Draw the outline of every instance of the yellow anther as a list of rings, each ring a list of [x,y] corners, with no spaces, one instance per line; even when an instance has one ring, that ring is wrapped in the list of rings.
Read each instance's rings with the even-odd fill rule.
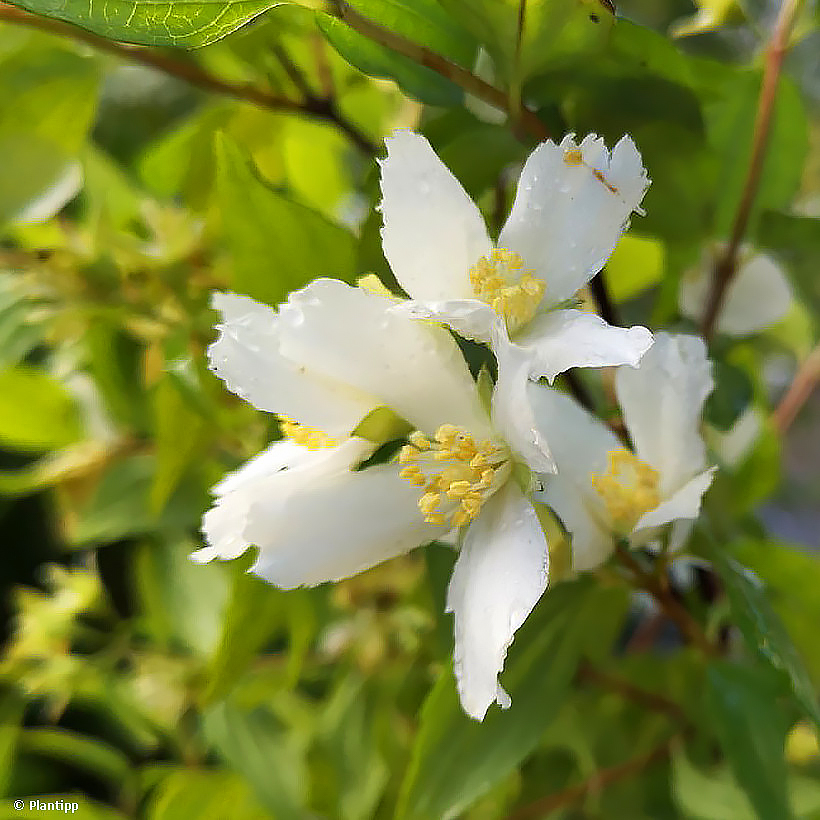
[[[545,289],[545,283],[533,275],[531,271],[525,269],[524,262],[518,254],[503,248],[494,248],[488,257],[481,257],[468,273],[473,290],[477,297],[491,306],[493,310],[505,319],[509,329],[513,330],[527,323],[535,314]]]
[[[622,533],[629,533],[642,516],[661,502],[658,490],[658,472],[640,460],[628,450],[620,448],[609,452],[607,473],[591,475],[592,486],[602,498],[616,530]]]
[[[463,498],[471,489],[471,485],[469,481],[464,480],[460,481],[455,481],[451,483],[446,493],[449,498],[454,499]]]
[[[491,440],[477,442],[470,433],[453,425],[440,426],[430,438],[418,431],[409,437],[410,443],[400,450],[398,461],[402,466],[399,476],[424,489],[418,503],[425,521],[459,527],[473,519],[478,513],[486,499],[504,482],[511,468],[508,450]]]
[[[338,445],[337,441],[329,436],[321,430],[303,425],[291,419],[282,416],[280,419],[280,427],[283,437],[291,440],[297,444],[311,450],[334,447]]]
[[[564,161],[570,165],[579,165],[584,164],[584,159],[582,150],[576,146],[565,150],[564,155]]]

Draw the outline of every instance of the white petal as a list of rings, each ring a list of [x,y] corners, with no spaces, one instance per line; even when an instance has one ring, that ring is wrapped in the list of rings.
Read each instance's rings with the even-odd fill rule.
[[[498,679],[515,632],[523,623],[548,585],[548,552],[546,540],[533,507],[513,482],[508,483],[486,503],[479,516],[469,527],[448,588],[447,610],[455,615],[454,668],[462,705],[468,716],[481,721],[493,701],[508,707],[509,698],[499,684]]]
[[[488,304],[477,299],[453,299],[433,302],[423,302],[408,300],[400,302],[392,309],[394,313],[402,314],[418,319],[430,320],[447,326],[465,338],[489,344],[491,340],[491,328],[498,315]]]
[[[397,280],[412,298],[420,300],[439,300],[473,296],[468,271],[481,257],[488,255],[492,246],[481,214],[459,182],[443,164],[424,137],[408,130],[399,130],[386,139],[387,158],[381,162],[382,211],[384,222],[382,236],[384,253]]]
[[[214,293],[212,300],[214,308],[222,313],[218,339],[207,349],[211,368],[223,379],[230,390],[262,410],[290,417],[331,434],[348,434],[375,405],[372,398],[336,380],[327,378],[282,355],[279,318],[273,309],[246,297],[228,293]]]
[[[442,328],[393,312],[394,301],[332,279],[318,279],[302,290],[291,294],[288,303],[280,308],[280,340],[283,354],[313,371],[332,377],[373,398],[375,405],[385,405],[422,430],[430,432],[447,423],[464,427],[483,437],[489,435],[489,422],[460,350],[450,334]]]
[[[631,213],[638,209],[649,181],[634,143],[625,135],[609,154],[602,140],[590,134],[578,145],[583,155],[583,163],[567,163],[564,152],[576,146],[573,135],[568,135],[559,146],[548,140],[537,147],[525,163],[510,216],[501,233],[499,245],[519,253],[525,261],[547,284],[545,302],[554,304],[570,297],[598,271],[609,257],[627,225]]]
[[[613,547],[610,518],[603,500],[593,487],[591,480],[593,473],[605,473],[608,467],[608,453],[623,446],[610,430],[569,396],[551,388],[531,383],[528,389],[528,399],[541,432],[550,442],[558,474],[544,478],[545,490],[536,497],[552,506],[572,536],[573,568],[578,572],[598,567],[611,553]]]
[[[251,506],[246,533],[248,541],[261,549],[252,571],[269,582],[286,589],[317,584],[349,577],[439,537],[447,528],[425,523],[418,506],[420,489],[399,476],[397,464],[387,464],[355,472],[346,472],[318,479],[285,498],[270,496],[260,498]]]
[[[781,267],[770,256],[760,253],[751,254],[747,252],[734,278],[728,286],[717,323],[717,330],[727,335],[742,336],[751,334],[771,326],[784,317],[790,308],[793,298],[792,289]],[[703,316],[712,281],[712,265],[710,257],[697,269],[689,272],[680,280],[679,301],[681,313],[698,322]]]
[[[638,457],[660,472],[660,492],[663,497],[669,496],[706,465],[704,444],[700,434],[700,425],[703,403],[714,386],[703,340],[693,336],[657,333],[653,347],[646,353],[638,369],[623,367],[616,372],[615,386],[618,399]]]
[[[208,545],[192,554],[192,559],[198,562],[206,562],[218,558],[228,560],[239,557],[250,545],[246,532],[251,506],[262,498],[274,497],[283,505],[291,495],[314,483],[347,472],[350,467],[362,461],[372,453],[374,445],[361,439],[351,438],[338,447],[309,450],[288,440],[276,441],[235,471],[228,474],[211,490],[216,497],[214,505],[203,517],[202,530]]]
[[[498,362],[498,377],[492,398],[492,417],[494,426],[512,450],[534,472],[555,473],[555,464],[550,450],[549,441],[537,423],[528,396],[530,356],[528,351],[509,341],[504,322],[499,320],[492,326],[492,344]]]
[[[658,506],[644,515],[636,524],[635,531],[658,526],[680,519],[696,519],[700,513],[702,497],[711,484],[716,468],[712,467],[696,475],[670,497],[661,502]]]
[[[535,318],[522,333],[516,335],[515,343],[531,351],[530,377],[545,377],[551,382],[559,374],[573,367],[600,367],[627,364],[635,367],[652,344],[653,337],[650,331],[640,326],[625,328],[611,326],[595,314],[573,309],[549,311]]]
[[[608,465],[608,452],[624,447],[611,430],[568,395],[555,389],[530,382],[527,392],[527,402],[531,406],[539,429],[544,437],[550,440],[551,449],[560,475],[571,480],[580,488],[588,488],[587,492],[592,492],[590,477],[592,473],[605,472]]]
[[[572,480],[566,479],[560,474],[545,478],[545,491],[536,494],[536,499],[546,503],[554,510],[571,536],[572,567],[575,572],[582,572],[592,570],[604,563],[615,549],[611,531],[605,525],[606,516],[599,498],[589,492],[589,487],[585,493]]]

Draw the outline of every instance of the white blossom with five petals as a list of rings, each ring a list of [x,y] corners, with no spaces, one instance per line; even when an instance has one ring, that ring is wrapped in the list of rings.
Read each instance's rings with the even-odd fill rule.
[[[540,426],[561,431],[553,440],[553,451],[559,473],[549,478],[543,492],[536,497],[552,506],[572,536],[572,566],[577,572],[597,568],[612,553],[616,538],[626,538],[637,546],[655,537],[660,526],[676,521],[669,541],[679,543],[700,511],[702,496],[710,486],[715,468],[707,466],[705,446],[700,431],[703,404],[714,386],[703,340],[693,336],[656,333],[654,344],[637,369],[622,366],[616,371],[615,390],[634,449],[627,449],[607,427],[568,396],[548,387],[532,384],[528,390],[531,407]]]
[[[590,134],[578,144],[570,134],[558,145],[548,140],[537,147],[524,164],[511,211],[496,243],[492,243],[480,211],[422,135],[402,129],[386,140],[387,156],[381,163],[383,251],[397,280],[411,299],[400,308],[418,317],[437,320],[465,336],[491,345],[499,359],[500,379],[520,395],[527,380],[545,377],[550,381],[571,367],[636,366],[652,342],[652,334],[644,327],[618,328],[609,325],[597,315],[565,305],[603,267],[626,227],[631,213],[638,210],[649,181],[634,143],[625,135],[610,152],[599,137]],[[530,444],[548,460],[547,443],[530,430]],[[503,373],[503,368],[514,363],[515,373]],[[518,350],[505,352],[511,341]]]
[[[535,508],[515,479],[527,460],[509,443],[522,435],[508,427],[517,417],[498,390],[493,395],[491,420],[454,340],[445,330],[391,310],[394,300],[333,280],[318,280],[294,294],[276,311],[242,296],[217,293],[213,302],[222,315],[219,337],[209,350],[211,365],[227,386],[259,408],[288,418],[282,429],[289,437],[272,445],[213,488],[217,500],[202,522],[208,545],[193,555],[199,561],[234,558],[253,544],[260,550],[252,571],[271,583],[286,589],[344,578],[456,530],[461,546],[447,594],[447,610],[454,614],[455,637],[454,668],[462,704],[468,715],[480,721],[493,701],[505,707],[511,702],[497,680],[513,637],[548,585],[548,545]],[[415,428],[395,461],[356,469],[377,446],[352,434],[362,418],[377,407],[388,407]]]

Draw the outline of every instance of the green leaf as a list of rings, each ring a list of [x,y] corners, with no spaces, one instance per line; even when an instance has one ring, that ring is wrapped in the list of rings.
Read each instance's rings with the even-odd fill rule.
[[[256,658],[259,652],[270,640],[276,631],[283,627],[285,619],[285,603],[283,599],[287,594],[273,587],[246,571],[247,559],[238,562],[218,644],[210,662],[207,677],[207,685],[200,699],[205,706],[224,697]]]
[[[594,584],[581,582],[561,585],[548,591],[518,633],[511,648],[502,680],[512,699],[511,709],[504,711],[492,707],[482,724],[471,720],[462,712],[452,674],[441,675],[426,700],[421,712],[419,729],[400,797],[397,816],[403,820],[454,817],[516,767],[534,748],[566,696],[585,646],[592,634],[603,647],[620,621],[626,604],[621,590],[595,588]]]
[[[127,756],[117,748],[96,738],[61,728],[25,728],[22,733],[19,742],[20,751],[61,761],[75,769],[106,779],[115,786],[119,787],[132,776],[133,770]]]
[[[788,724],[779,708],[769,675],[763,676],[756,669],[726,662],[712,662],[707,671],[706,709],[710,724],[718,738],[738,782],[744,789],[761,820],[787,820],[793,816],[788,800],[786,784],[787,770],[783,749]]]
[[[436,72],[364,36],[337,18],[322,12],[317,12],[317,25],[334,49],[346,60],[365,74],[371,77],[394,80],[409,95],[425,103],[447,107],[458,105],[464,97],[460,88]]]
[[[471,69],[476,56],[477,42],[436,0],[350,0],[349,5],[378,24]]]
[[[287,294],[319,276],[331,276],[349,281],[353,274],[355,255],[355,239],[348,231],[334,224],[316,212],[277,193],[260,180],[250,162],[246,159],[237,145],[224,135],[217,137],[217,188],[222,214],[224,236],[232,253],[234,274],[232,285],[237,291],[270,304],[276,304],[284,300]]]
[[[389,407],[382,406],[374,409],[363,418],[351,433],[352,436],[357,436],[379,445],[405,436],[413,430],[412,426],[393,412]]]
[[[717,237],[728,236],[737,211],[746,179],[755,131],[754,125],[762,79],[760,71],[738,71],[731,74],[718,88],[721,95],[720,101],[706,105],[705,110],[709,140],[719,159],[716,182],[712,195],[716,203],[713,218],[713,229]],[[762,210],[786,207],[799,187],[808,146],[808,128],[806,114],[799,90],[790,79],[781,77],[771,122],[771,128],[760,180],[751,211],[749,231],[753,236],[757,228],[757,220]]]
[[[699,820],[758,820],[743,790],[738,787],[728,770],[723,768],[709,775],[704,774],[692,765],[682,750],[678,750],[672,757],[673,791],[676,800],[687,816]]]
[[[81,435],[80,421],[74,400],[57,379],[37,370],[23,365],[0,372],[0,442],[12,448],[24,450],[41,450],[60,447],[75,442]]]
[[[617,303],[631,298],[660,281],[663,276],[665,261],[664,244],[657,239],[641,237],[631,233],[622,237],[606,265],[606,282],[612,297]]]
[[[288,734],[269,712],[259,709],[248,711],[227,703],[212,706],[204,715],[204,730],[206,738],[215,746],[220,756],[250,783],[258,799],[277,817],[299,820],[307,817],[303,809],[307,779],[303,749],[295,735]]]
[[[34,13],[62,20],[86,29],[109,39],[144,45],[195,48],[207,45],[221,39],[267,10],[279,4],[270,0],[164,0],[110,0],[97,4],[90,0],[18,0],[14,4]]]
[[[556,64],[579,61],[590,53],[603,47],[615,23],[614,8],[608,0],[528,0],[525,5],[518,0],[442,0],[442,5],[483,44],[495,61],[500,74],[511,84],[518,83]],[[519,14],[524,7],[523,37],[519,31]]]
[[[768,211],[761,214],[758,238],[759,247],[775,251],[776,257],[787,265],[790,275],[790,280],[795,286],[798,293],[816,315],[820,315],[820,279],[817,275],[817,261],[820,257],[820,218],[807,216],[799,216],[773,211]]]
[[[201,451],[206,438],[207,426],[202,416],[192,410],[189,403],[180,392],[174,379],[166,375],[157,385],[154,397],[154,423],[157,467],[150,493],[150,506],[153,513],[159,514],[180,482],[186,470]]]
[[[236,820],[263,820],[269,816],[259,804],[242,778],[229,771],[187,769],[174,772],[163,780],[154,792],[148,815],[148,820],[223,820],[226,816]]]
[[[112,542],[125,537],[155,532],[174,535],[198,528],[202,513],[208,505],[206,490],[192,481],[184,482],[172,496],[162,513],[157,517],[150,510],[148,500],[157,464],[151,455],[136,455],[114,463],[104,474],[92,493],[77,506],[65,520],[65,536],[70,546],[77,548]]]
[[[78,193],[82,183],[81,167],[53,143],[31,134],[16,134],[0,133],[0,152],[4,165],[2,185],[0,189],[0,228],[9,223],[39,222],[49,218],[55,214]]]
[[[178,644],[205,654],[211,652],[216,644],[220,631],[228,590],[225,568],[218,563],[199,565],[191,561],[190,555],[196,547],[187,540],[140,544],[135,557],[135,585],[140,601],[140,610],[155,640],[175,648]]]
[[[766,665],[787,678],[796,700],[805,711],[820,727],[820,715],[814,690],[803,663],[781,621],[772,608],[761,584],[750,572],[731,557],[719,545],[712,545],[708,551],[708,556],[712,561],[724,585],[731,609],[732,619],[739,629],[749,649]]]

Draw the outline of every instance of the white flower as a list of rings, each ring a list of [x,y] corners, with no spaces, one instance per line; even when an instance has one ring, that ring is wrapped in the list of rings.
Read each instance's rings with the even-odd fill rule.
[[[399,130],[386,140],[387,157],[381,164],[383,251],[397,280],[412,299],[403,309],[418,317],[434,318],[469,338],[496,345],[509,338],[526,353],[517,378],[553,378],[569,368],[629,364],[635,366],[652,343],[652,335],[645,327],[614,328],[595,314],[562,306],[603,267],[650,184],[636,147],[629,137],[622,138],[610,153],[600,138],[590,134],[578,144],[570,134],[559,145],[547,140],[534,150],[523,167],[512,209],[496,245],[491,241],[480,211],[421,134]]]
[[[497,682],[512,638],[548,585],[548,545],[534,507],[513,479],[515,465],[527,461],[511,442],[521,438],[508,397],[495,390],[492,423],[455,342],[445,330],[392,311],[393,300],[331,280],[319,280],[293,295],[276,311],[243,297],[221,294],[214,301],[223,314],[219,337],[209,350],[212,366],[230,388],[261,409],[289,417],[283,428],[288,439],[277,442],[215,487],[216,503],[202,521],[208,546],[194,554],[197,561],[236,557],[253,544],[260,550],[252,571],[283,589],[342,579],[457,529],[462,544],[448,591],[447,609],[455,615],[455,673],[464,710],[480,720],[493,702],[509,706],[509,698]],[[415,428],[395,461],[355,470],[376,446],[352,434],[363,417],[377,407],[388,407]]]
[[[746,336],[768,328],[783,318],[788,313],[793,301],[792,289],[781,267],[768,255],[754,251],[748,246],[744,246],[741,251],[736,274],[728,286],[716,324],[717,332],[732,336]],[[714,258],[722,249],[718,245],[711,253],[706,253],[699,266],[685,273],[680,282],[678,298],[681,313],[696,322],[702,319],[712,285]]]
[[[657,333],[654,344],[637,369],[622,367],[616,371],[615,388],[635,451],[628,450],[606,426],[565,395],[547,387],[531,385],[529,397],[538,425],[563,432],[554,439],[553,450],[559,474],[550,477],[540,498],[550,504],[572,535],[573,567],[579,571],[593,569],[612,553],[615,538],[625,537],[642,544],[656,528],[669,522],[695,519],[699,514],[702,496],[711,484],[714,468],[706,466],[706,451],[700,432],[702,405],[714,386],[703,340],[692,336]],[[679,529],[672,537],[678,541],[683,532]]]

